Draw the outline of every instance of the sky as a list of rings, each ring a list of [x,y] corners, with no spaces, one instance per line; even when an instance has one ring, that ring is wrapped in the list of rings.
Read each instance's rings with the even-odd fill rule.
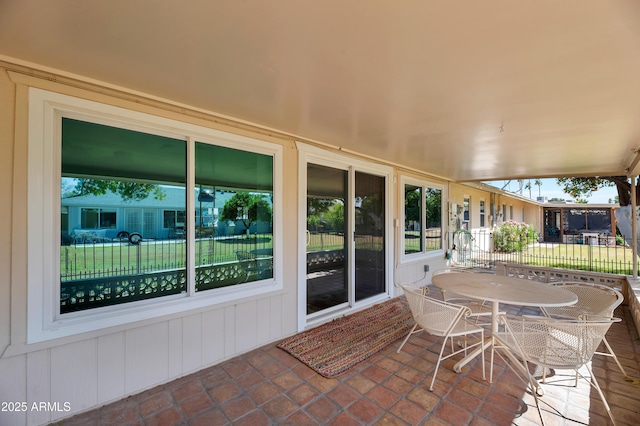
[[[531,198],[535,200],[538,196],[540,190],[540,196],[547,197],[547,199],[556,198],[568,200],[573,198],[570,194],[564,193],[560,187],[556,184],[556,179],[541,179],[542,183],[541,187],[536,186],[531,178]],[[587,200],[589,204],[597,204],[608,203],[611,198],[612,201],[617,194],[616,187],[608,187],[599,189],[590,196]],[[506,185],[505,190],[511,192],[519,193],[520,186],[518,180],[504,181],[486,181],[485,183],[495,186],[501,189]],[[529,198],[529,190],[523,188],[522,192],[522,196]],[[523,181],[526,185],[527,180]]]

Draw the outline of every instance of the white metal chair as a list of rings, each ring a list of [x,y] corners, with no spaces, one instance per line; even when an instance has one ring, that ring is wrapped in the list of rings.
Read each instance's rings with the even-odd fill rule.
[[[587,319],[594,317],[613,317],[615,309],[624,301],[624,296],[617,290],[603,285],[579,282],[566,282],[554,284],[579,296],[576,304],[563,307],[545,308],[541,309],[546,316],[556,318]],[[607,352],[596,352],[597,355],[612,357],[625,377],[628,377],[618,358],[605,337],[604,336],[603,341]]]
[[[439,366],[442,361],[463,352],[466,354],[467,350],[483,344],[484,340],[484,329],[477,325],[467,320],[471,312],[468,307],[450,303],[433,298],[424,293],[424,289],[405,285],[401,285],[406,296],[416,324],[404,340],[397,351],[398,353],[412,334],[423,331],[435,336],[444,337],[429,390],[433,392],[433,387]],[[464,337],[462,349],[454,350],[453,337]],[[471,334],[479,334],[479,341],[469,345],[467,337]],[[451,353],[443,357],[444,350],[448,339],[451,339]],[[485,377],[485,366],[484,351],[482,351],[482,362],[483,380]]]
[[[529,364],[535,364],[544,368],[555,369],[572,369],[596,389],[614,425],[615,421],[604,395],[591,369],[588,365],[594,354],[613,322],[621,321],[617,318],[607,318],[588,320],[555,319],[542,317],[514,316],[500,315],[500,321],[505,330],[493,334],[494,342],[491,354],[490,382],[493,378],[493,367],[494,353],[498,354],[528,385],[531,389],[542,424],[544,423],[538,399],[538,384],[536,380],[529,372]],[[578,371],[582,367],[586,368],[591,378],[585,377]],[[514,366],[507,362],[506,358],[510,359]]]
[[[475,299],[460,295],[447,290],[441,289],[443,300],[447,302],[465,306],[469,308],[471,312],[469,316],[476,324],[487,325],[491,323],[490,319],[492,314],[492,309],[491,305],[482,300]],[[433,276],[445,273],[468,273],[467,271],[459,269],[441,269],[433,272]],[[487,321],[480,322],[480,318],[488,318]]]

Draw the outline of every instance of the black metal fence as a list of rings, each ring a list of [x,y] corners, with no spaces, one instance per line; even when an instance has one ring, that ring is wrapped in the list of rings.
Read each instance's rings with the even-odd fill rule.
[[[516,250],[506,252],[497,248],[493,230],[482,229],[470,231],[458,230],[448,234],[448,254],[453,264],[489,268],[494,268],[497,262],[504,262],[526,264],[540,266],[628,275],[632,274],[632,267],[633,253],[631,247],[619,238],[606,235],[585,235],[566,236],[564,242],[550,242],[540,241],[537,237],[528,239],[521,244],[507,245],[520,247]]]
[[[150,273],[162,271],[185,268],[187,248],[186,239],[173,239],[152,239],[133,244],[125,239],[103,240],[99,242],[89,241],[60,246],[60,273],[62,282]],[[200,238],[195,240],[195,266],[205,266],[239,261],[236,254],[239,251],[253,252],[258,258],[272,250],[272,234],[253,234],[249,236],[218,237]]]

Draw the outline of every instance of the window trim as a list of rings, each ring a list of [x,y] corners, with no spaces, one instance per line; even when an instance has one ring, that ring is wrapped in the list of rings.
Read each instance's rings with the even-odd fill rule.
[[[116,326],[127,327],[132,323],[180,314],[187,311],[281,290],[283,286],[283,167],[283,146],[276,144],[145,113],[29,87],[27,172],[28,232],[26,343],[32,344],[89,332],[95,332]],[[188,282],[187,293],[59,315],[60,273],[60,246],[59,242],[60,220],[61,123],[62,116],[185,140],[188,159],[187,187],[194,187],[194,146],[196,141],[273,156],[273,194],[274,278],[195,293],[195,266],[192,253],[187,259]],[[192,191],[188,191],[187,211],[191,211],[194,204]],[[193,220],[187,220],[190,234],[194,236],[195,226]],[[194,252],[194,241],[189,240],[189,254]]]
[[[446,210],[443,206],[447,199],[446,185],[432,181],[408,176],[401,176],[399,193],[401,198],[400,201],[400,211],[399,215],[400,219],[399,236],[399,252],[401,264],[427,259],[435,258],[443,256],[445,251],[444,247],[445,239]],[[437,250],[427,251],[424,243],[422,251],[409,254],[405,253],[405,246],[404,231],[406,223],[404,208],[404,189],[407,184],[421,187],[423,200],[421,207],[421,228],[426,224],[426,203],[424,203],[425,192],[425,188],[437,189],[441,191],[441,248]],[[425,237],[421,229],[421,238]]]

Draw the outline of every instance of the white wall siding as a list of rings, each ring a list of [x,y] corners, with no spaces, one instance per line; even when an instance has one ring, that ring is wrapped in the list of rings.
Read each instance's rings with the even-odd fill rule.
[[[271,299],[262,299],[257,301],[256,312],[256,337],[257,335],[256,345],[260,346],[269,342],[270,342],[271,332],[270,326],[271,326],[270,322],[260,320],[270,318],[269,314],[270,314]]]
[[[0,359],[0,402],[27,402],[27,395],[25,374],[27,367],[27,355],[23,355],[5,359]],[[28,411],[13,411],[11,412],[0,412],[0,425],[19,425],[26,424],[27,414]]]
[[[283,326],[283,315],[288,313],[283,308],[283,297],[274,297],[269,299],[268,307],[269,311],[267,317],[269,320],[269,327],[267,339],[269,342],[289,335],[296,330],[296,323],[295,310],[291,311],[293,318],[289,321],[287,321],[287,326]]]
[[[202,314],[202,357],[203,365],[210,365],[224,358],[225,354],[224,349],[224,335],[225,331],[224,322],[224,312],[221,308],[217,310],[206,312]]]
[[[238,306],[235,312],[235,317],[234,321],[235,327],[235,343],[234,352],[245,352],[251,348],[257,346],[257,329],[258,327],[257,304],[256,301]]]
[[[202,366],[202,314],[197,314],[182,318],[182,373],[195,371]]]
[[[168,359],[169,365],[169,378],[179,377],[184,370],[183,361],[183,350],[182,346],[183,338],[183,322],[182,318],[178,318],[169,321],[168,327],[169,337]]]
[[[59,347],[55,347],[50,350],[51,356],[51,402],[58,405],[60,409],[64,409],[64,403],[73,401],[73,409],[77,411],[83,411],[95,406],[98,402],[97,394],[98,382],[98,371],[97,340],[92,339]],[[51,421],[68,416],[67,412],[54,409],[51,414]]]
[[[144,389],[163,382],[169,378],[168,373],[168,354],[169,342],[168,331],[169,329],[168,322],[160,323],[133,329],[126,332],[126,393],[132,393]]]
[[[51,388],[50,353],[49,349],[28,353],[27,356],[26,380],[27,388],[26,402],[30,405],[35,403],[52,401]],[[45,410],[41,411],[29,410],[27,420],[27,424],[32,425],[38,425],[50,422],[50,412]]]
[[[118,398],[125,394],[125,333],[115,333],[97,338],[97,391],[98,401],[110,401]]]
[[[236,341],[237,335],[237,328],[235,322],[236,315],[235,314],[235,309],[232,307],[228,307],[224,309],[224,318],[222,324],[223,325],[224,339],[222,340],[223,344],[224,356],[225,358],[232,357],[235,352]]]

